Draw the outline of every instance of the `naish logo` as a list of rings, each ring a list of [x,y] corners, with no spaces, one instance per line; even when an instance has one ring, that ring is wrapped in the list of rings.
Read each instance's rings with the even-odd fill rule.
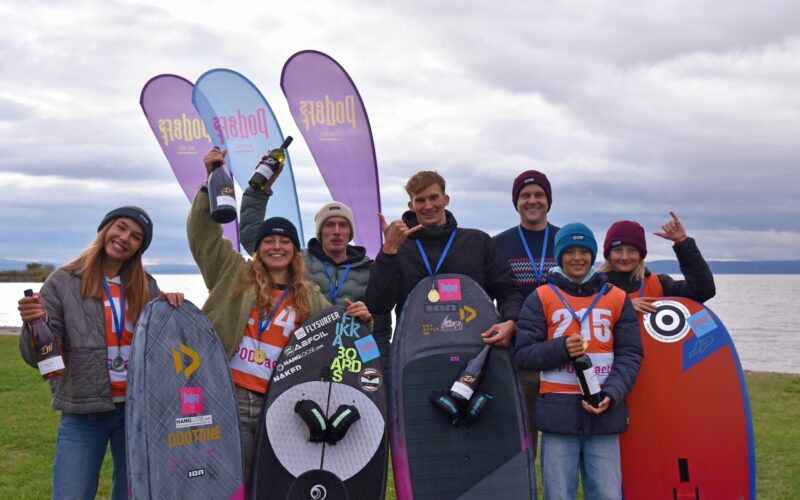
[[[205,139],[211,144],[210,137],[206,130],[205,126],[201,119],[197,118],[189,118],[184,112],[180,118],[166,118],[158,120],[158,129],[161,134],[161,142],[165,147],[175,141],[190,142],[201,139]]]
[[[356,128],[355,95],[347,95],[341,100],[333,100],[326,94],[323,100],[307,100],[299,102],[299,110],[302,116],[305,129],[307,131],[314,127],[322,125],[327,126],[333,126],[346,124],[350,124],[352,128]]]
[[[247,139],[251,137],[262,135],[269,139],[268,120],[267,110],[264,108],[258,108],[254,113],[248,114],[243,113],[238,108],[235,115],[221,116],[215,116],[213,119],[213,126],[221,143],[225,143],[232,138]]]

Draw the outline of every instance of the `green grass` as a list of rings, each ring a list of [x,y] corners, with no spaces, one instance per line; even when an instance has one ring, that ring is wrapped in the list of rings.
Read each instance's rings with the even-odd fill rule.
[[[41,499],[50,498],[53,454],[58,424],[59,413],[51,410],[49,390],[36,371],[24,364],[19,355],[17,346],[18,337],[0,337],[0,472],[0,499],[32,498]],[[800,376],[795,376],[765,373],[746,373],[755,430],[757,473],[757,491],[759,499],[800,499],[800,454],[797,450],[800,439]],[[108,499],[111,483],[111,460],[108,452],[103,466],[98,497]],[[387,499],[395,499],[394,485],[390,473]]]

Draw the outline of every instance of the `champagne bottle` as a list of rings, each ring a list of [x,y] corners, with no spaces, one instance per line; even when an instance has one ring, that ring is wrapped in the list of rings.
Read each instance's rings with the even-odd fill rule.
[[[269,181],[284,162],[286,150],[293,140],[292,136],[287,136],[279,148],[272,149],[262,158],[248,182],[253,189],[260,191],[264,191]]]
[[[209,176],[208,181],[208,190],[212,219],[218,223],[227,223],[233,221],[237,215],[237,210],[234,186],[231,178],[223,167],[223,162],[215,162],[212,166],[212,171]]]
[[[573,366],[578,379],[583,399],[587,401],[591,406],[597,408],[605,396],[602,391],[597,379],[594,367],[590,358],[586,353],[573,360]]]
[[[466,404],[470,399],[479,385],[482,378],[485,373],[490,352],[493,344],[486,344],[476,356],[469,360],[464,368],[456,378],[448,392],[449,395],[457,401]]]
[[[46,380],[58,377],[65,373],[65,365],[63,357],[61,345],[58,339],[52,332],[43,318],[38,318],[28,325],[32,334],[31,339],[33,348],[36,354],[38,367],[42,378]],[[24,291],[25,297],[33,297],[33,291],[30,289]]]

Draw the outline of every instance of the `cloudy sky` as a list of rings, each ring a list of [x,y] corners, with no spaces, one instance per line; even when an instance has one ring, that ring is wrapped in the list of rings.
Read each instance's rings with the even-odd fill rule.
[[[146,255],[150,263],[191,263],[185,236],[185,219],[189,206],[142,113],[138,101],[142,86],[155,74],[177,73],[193,81],[209,68],[233,68],[251,79],[268,99],[285,134],[300,138],[279,85],[282,64],[296,51],[315,48],[332,56],[349,72],[365,101],[376,144],[384,212],[389,219],[401,215],[407,199],[401,185],[418,169],[436,169],[447,178],[452,210],[462,226],[479,227],[493,234],[518,222],[509,196],[512,179],[524,169],[539,169],[549,176],[555,196],[550,218],[556,224],[583,220],[602,238],[609,223],[626,217],[640,221],[651,234],[675,209],[708,259],[800,259],[800,172],[800,3],[791,0],[767,2],[691,1],[535,1],[469,2],[418,0],[392,1],[215,2],[138,0],[0,2],[0,134],[3,154],[0,158],[0,258],[65,262],[89,243],[103,214],[117,205],[134,204],[145,207],[155,219],[155,240]],[[313,233],[313,212],[330,199],[305,143],[299,139],[291,149],[307,236]],[[651,235],[649,259],[672,256],[669,244]]]

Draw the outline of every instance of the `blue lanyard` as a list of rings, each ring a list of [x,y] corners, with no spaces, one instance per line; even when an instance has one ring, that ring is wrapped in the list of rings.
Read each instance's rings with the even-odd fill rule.
[[[351,267],[351,264],[347,264],[344,269],[341,279],[338,280],[338,285],[335,284],[327,263],[323,261],[324,270],[330,281],[329,289],[331,300],[334,304],[337,298]]]
[[[121,347],[122,337],[124,329],[125,319],[124,313],[125,309],[124,288],[124,283],[120,277],[120,313],[118,314],[116,309],[114,303],[107,281],[104,276],[103,282],[104,290],[112,312],[113,321],[118,341],[117,348]]]
[[[546,253],[549,235],[549,224],[547,224],[545,231],[541,254],[540,263],[538,270],[522,229],[521,225],[518,226],[518,232],[523,246],[531,264],[536,280],[537,284],[541,282],[544,268],[545,256]]]
[[[579,326],[583,323],[582,322],[589,314],[595,306],[601,297],[606,291],[608,286],[606,282],[603,286],[596,296],[589,307],[585,312],[582,317],[579,318],[572,308],[570,306],[561,293],[558,288],[551,283],[547,283],[550,287],[557,295],[573,318],[578,322]]]
[[[644,296],[645,286],[645,281],[644,277],[641,281],[639,293],[639,296],[640,298]]]
[[[429,262],[421,243],[419,239],[415,240],[418,248],[422,257],[422,259],[431,278],[434,278],[435,275],[439,270],[450,248],[455,236],[456,232],[456,228],[454,228],[436,266],[435,270],[432,270]]]
[[[274,309],[270,315],[263,321],[259,320],[259,341],[260,343],[264,331],[268,329],[271,324],[273,318],[281,306],[281,305],[286,297],[289,290],[289,286],[287,285],[276,304]]]

